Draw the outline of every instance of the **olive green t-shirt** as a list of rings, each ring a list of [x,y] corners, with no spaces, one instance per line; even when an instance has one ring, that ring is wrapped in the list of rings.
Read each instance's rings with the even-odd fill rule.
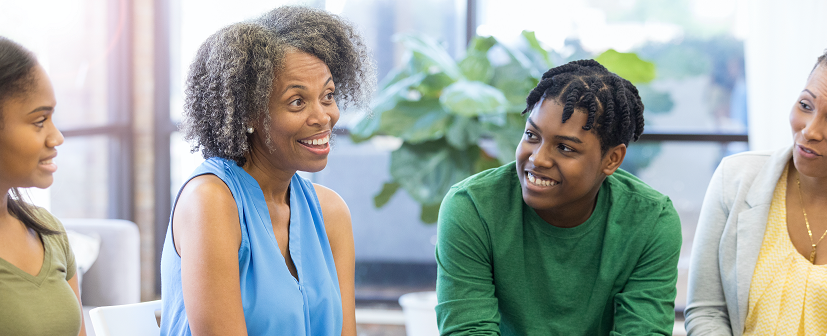
[[[62,225],[57,219],[43,209],[38,209],[37,214],[43,224],[62,233],[54,235],[40,235],[44,248],[44,257],[43,264],[37,276],[30,275],[0,257],[0,335],[66,335],[77,336],[81,326],[81,308],[75,295],[67,280],[75,276],[76,270],[75,260]]]
[[[677,265],[682,241],[679,218],[670,200],[632,175],[620,169],[606,178],[600,188],[593,213],[587,221],[573,228],[560,228],[549,224],[524,202],[514,162],[500,167],[482,172],[453,186],[443,201],[439,214],[436,258],[438,266],[437,289],[439,305],[435,308],[442,335],[602,335],[671,335],[674,321],[674,300],[676,296]]]

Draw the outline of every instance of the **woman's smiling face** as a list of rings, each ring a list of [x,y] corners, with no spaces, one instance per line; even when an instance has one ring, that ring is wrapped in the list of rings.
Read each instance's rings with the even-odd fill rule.
[[[271,122],[269,134],[272,146],[269,155],[263,133],[255,131],[254,136],[254,149],[261,153],[278,169],[290,172],[298,170],[312,172],[320,171],[326,166],[332,133],[332,129],[339,117],[339,110],[334,99],[335,87],[331,73],[326,64],[315,56],[299,51],[292,51],[285,55],[283,67],[274,80],[269,102],[269,111]],[[260,125],[257,129],[263,129]]]
[[[5,100],[0,107],[0,162],[0,183],[2,188],[30,187],[47,188],[53,183],[53,174],[57,169],[57,165],[52,161],[57,154],[55,147],[63,143],[63,137],[53,123],[52,116],[56,103],[55,97],[51,83],[46,73],[40,65],[36,65],[33,69],[33,84],[31,88],[17,95],[13,95]]]
[[[623,147],[620,162],[614,162],[613,155],[602,155],[599,137],[592,131],[582,129],[588,117],[584,110],[576,109],[566,123],[562,123],[563,105],[553,99],[542,99],[534,108],[529,115],[523,137],[516,151],[516,166],[524,201],[538,213],[545,221],[558,226],[575,226],[585,221],[591,213],[600,186],[607,175],[611,175],[619,165],[625,154],[625,145],[618,145]]]

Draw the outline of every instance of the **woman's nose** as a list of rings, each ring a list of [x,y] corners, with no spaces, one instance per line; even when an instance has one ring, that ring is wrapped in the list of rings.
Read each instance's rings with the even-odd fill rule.
[[[46,146],[51,148],[56,147],[60,145],[64,142],[64,137],[60,131],[52,124],[52,130],[51,134],[48,135],[46,139]]]
[[[819,142],[825,139],[825,133],[827,133],[827,115],[824,113],[818,113],[807,122],[801,132],[804,137],[807,141],[812,141]]]

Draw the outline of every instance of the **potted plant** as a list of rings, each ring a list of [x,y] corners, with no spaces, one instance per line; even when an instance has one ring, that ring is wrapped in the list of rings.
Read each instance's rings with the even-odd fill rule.
[[[489,168],[493,168],[514,160],[514,153],[524,130],[525,118],[521,113],[525,107],[525,97],[537,84],[543,72],[551,67],[550,53],[541,46],[533,32],[525,31],[521,34],[527,46],[525,52],[502,44],[492,37],[476,37],[470,42],[465,56],[455,61],[437,41],[422,35],[401,35],[396,38],[408,50],[401,66],[392,70],[380,85],[381,89],[373,103],[373,115],[366,115],[349,131],[353,142],[361,142],[378,135],[393,136],[402,140],[402,145],[391,153],[390,171],[392,179],[386,182],[374,198],[375,207],[382,207],[401,188],[421,205],[421,220],[426,223],[435,223],[441,201],[451,186],[469,176]],[[654,64],[641,60],[634,54],[617,52],[611,49],[597,56],[596,60],[611,70],[637,84],[651,81],[655,76]]]

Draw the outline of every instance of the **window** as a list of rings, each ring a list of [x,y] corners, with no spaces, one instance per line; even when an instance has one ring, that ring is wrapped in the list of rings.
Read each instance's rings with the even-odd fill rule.
[[[54,87],[57,101],[55,123],[65,137],[64,145],[58,147],[59,155],[56,160],[59,167],[54,184],[46,190],[31,189],[30,193],[34,203],[45,207],[59,218],[111,218],[132,219],[132,145],[130,93],[130,18],[126,11],[130,2],[101,0],[31,1],[0,0],[0,34],[21,44],[36,54],[40,63],[47,71]]]

